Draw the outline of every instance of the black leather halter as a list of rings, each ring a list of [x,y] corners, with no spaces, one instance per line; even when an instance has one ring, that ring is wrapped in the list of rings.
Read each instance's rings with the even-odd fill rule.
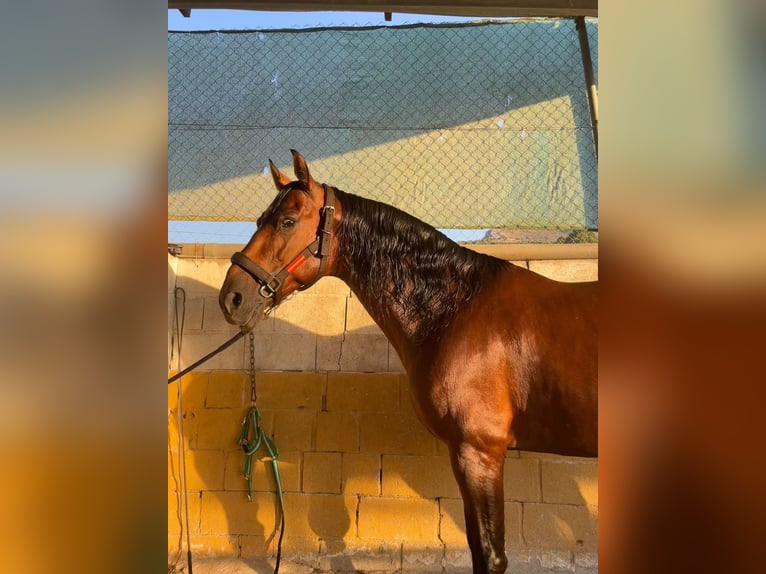
[[[326,258],[330,252],[332,240],[332,229],[335,207],[335,194],[332,187],[322,184],[325,193],[324,204],[320,211],[320,221],[315,240],[279,271],[271,274],[241,252],[235,252],[231,258],[231,262],[246,271],[260,285],[259,294],[266,299],[272,298],[277,303],[278,293],[286,278],[308,259],[312,257],[320,258],[320,265],[316,277],[307,284],[301,284],[298,290],[305,290],[314,284],[321,276]]]

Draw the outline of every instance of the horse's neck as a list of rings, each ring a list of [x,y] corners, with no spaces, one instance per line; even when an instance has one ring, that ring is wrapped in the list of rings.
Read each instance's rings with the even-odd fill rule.
[[[385,211],[389,208],[353,195],[357,221],[338,236],[340,257],[340,264],[333,274],[345,281],[397,351],[405,365],[411,350],[420,348],[439,335],[454,315],[458,301],[470,299],[470,291],[480,278],[480,273],[473,273],[470,277],[452,272],[451,267],[476,267],[476,254],[461,254],[462,250],[447,241],[430,237],[428,226],[398,211]],[[409,225],[409,232],[395,238],[395,229]],[[427,236],[423,245],[410,243],[412,237]],[[381,219],[396,219],[401,225],[380,224]]]

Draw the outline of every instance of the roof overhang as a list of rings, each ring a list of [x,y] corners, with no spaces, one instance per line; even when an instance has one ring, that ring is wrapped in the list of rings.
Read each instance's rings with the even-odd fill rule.
[[[317,0],[288,0],[280,2],[251,0],[169,0],[168,8],[186,11],[193,9],[228,9],[299,12],[304,11],[346,11],[427,14],[474,17],[558,17],[587,16],[596,17],[598,13],[598,0],[518,0],[496,1],[487,0],[463,1],[425,0],[386,2],[375,1],[363,2],[352,0],[329,2]]]

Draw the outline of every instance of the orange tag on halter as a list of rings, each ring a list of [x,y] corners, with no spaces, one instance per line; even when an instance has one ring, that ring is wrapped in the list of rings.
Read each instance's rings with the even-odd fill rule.
[[[302,254],[300,254],[285,268],[288,273],[293,273],[295,269],[297,269],[304,261],[305,263],[306,257]]]

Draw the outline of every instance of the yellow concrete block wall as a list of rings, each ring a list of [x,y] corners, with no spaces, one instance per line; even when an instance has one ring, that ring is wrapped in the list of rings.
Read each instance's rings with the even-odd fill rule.
[[[285,559],[304,563],[318,569],[436,570],[471,566],[465,538],[462,504],[445,447],[422,427],[411,408],[407,380],[387,343],[381,346],[379,333],[342,282],[327,279],[327,284],[296,297],[255,332],[257,401],[264,430],[278,445],[286,511]],[[168,551],[175,554],[184,537],[181,460],[185,457],[189,534],[194,555],[205,556],[271,557],[275,550],[278,509],[275,482],[265,450],[259,451],[253,467],[253,502],[248,501],[242,470],[244,455],[236,440],[249,403],[248,346],[245,340],[232,353],[204,371],[194,372],[168,388]],[[554,564],[594,563],[597,545],[597,460],[509,452],[505,464],[506,543],[512,563],[531,560]],[[234,331],[218,318],[213,299],[229,263],[223,259],[193,263],[181,258],[174,280],[184,287],[194,318],[184,329],[184,347],[180,364],[169,364],[174,371],[212,349]],[[538,263],[538,268],[566,274],[566,262]],[[574,271],[580,280],[596,263],[578,260]],[[312,311],[329,300],[332,311],[325,319]],[[321,319],[322,328],[312,328],[313,319]]]

